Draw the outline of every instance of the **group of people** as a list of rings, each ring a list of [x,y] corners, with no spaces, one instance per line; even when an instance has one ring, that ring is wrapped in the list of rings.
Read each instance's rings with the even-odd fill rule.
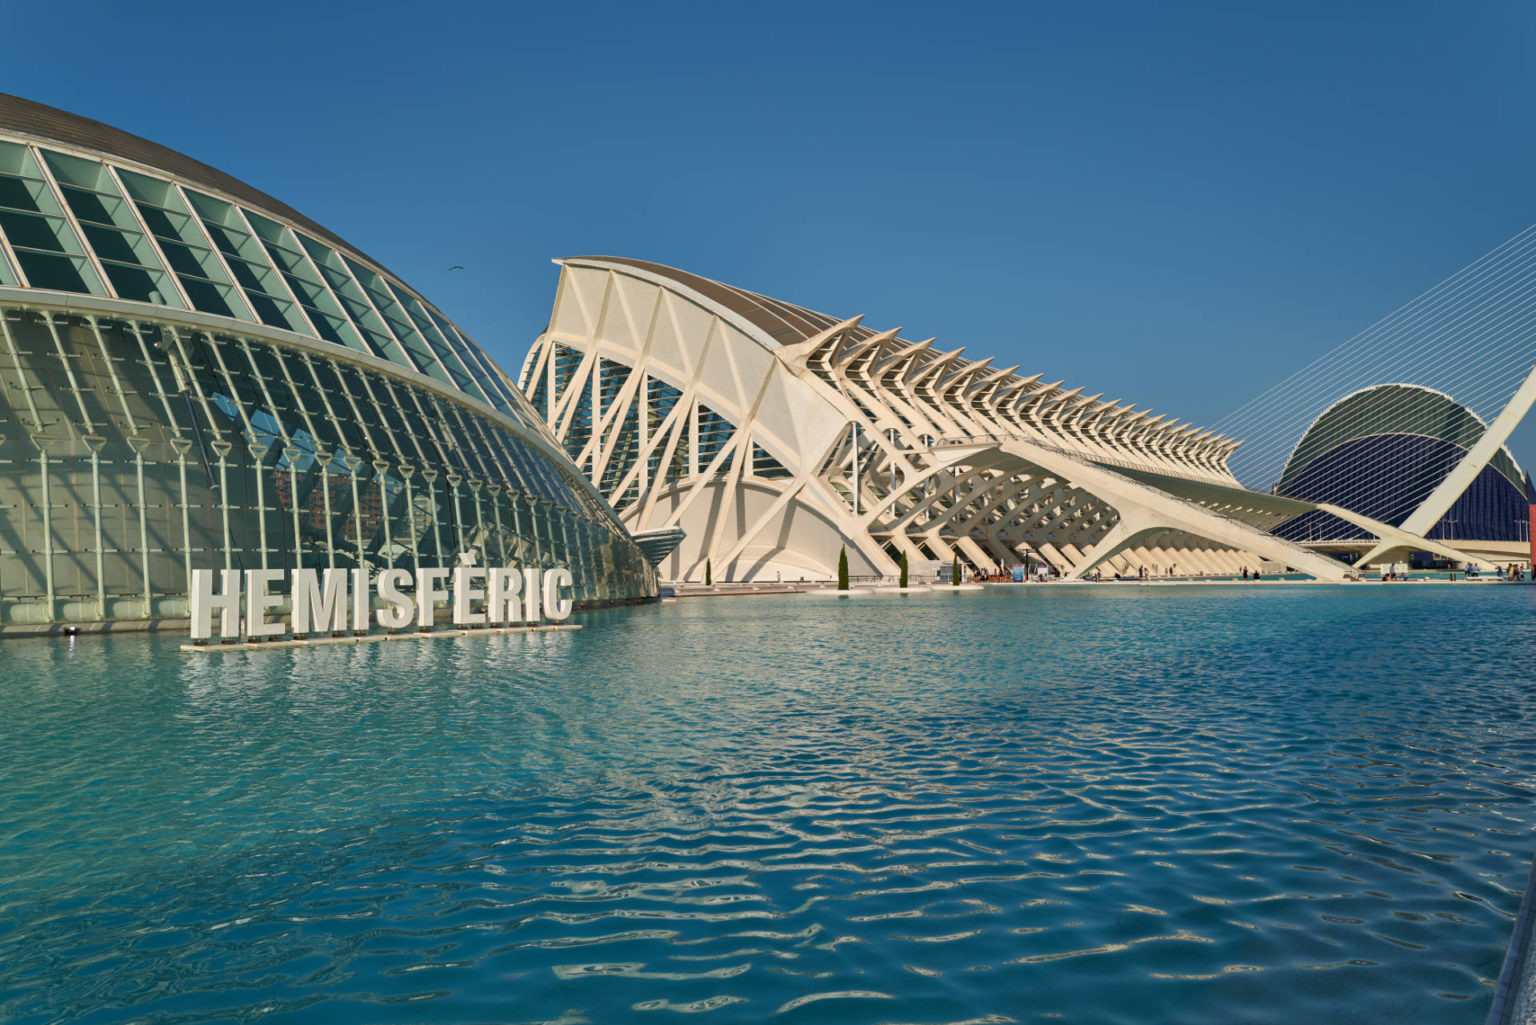
[[[1048,582],[1054,574],[1059,576],[1048,563],[1033,563],[1023,568],[1022,574],[1018,576],[1001,568],[993,569],[976,568],[971,571],[970,581],[980,583],[1027,582],[1032,579],[1037,582]]]
[[[1495,566],[1495,574],[1498,579],[1513,582],[1528,580],[1530,570],[1522,564],[1511,564],[1507,566]],[[1400,563],[1382,566],[1379,578],[1384,582],[1406,581],[1411,579],[1406,568],[1399,568]],[[1464,579],[1471,580],[1480,578],[1482,571],[1476,563],[1469,563],[1460,571]],[[1453,567],[1450,571],[1450,575],[1453,580],[1457,572]]]
[[[1127,576],[1117,571],[1113,579],[1120,581],[1133,579],[1139,581],[1149,580],[1156,576],[1172,577],[1176,575],[1176,564],[1172,564],[1163,570],[1158,571],[1145,566],[1136,567],[1135,576]],[[1102,579],[1102,574],[1098,574],[1094,579]]]

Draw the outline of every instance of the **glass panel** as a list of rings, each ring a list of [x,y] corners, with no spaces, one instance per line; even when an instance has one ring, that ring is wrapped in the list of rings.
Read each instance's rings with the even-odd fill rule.
[[[249,321],[255,319],[230,283],[229,276],[211,249],[208,238],[175,188],[168,183],[120,169],[118,175],[139,214],[154,236],[163,254],[195,310]]]
[[[418,332],[426,341],[438,361],[449,374],[455,386],[478,399],[484,400],[484,396],[471,381],[462,364],[427,315],[424,306],[415,296],[391,283],[385,282],[392,294],[407,313]]]
[[[105,167],[96,162],[43,150],[44,160],[60,182],[60,190],[107,275],[114,293],[121,298],[181,307],[182,303],[164,270],[161,260]]]
[[[103,294],[94,271],[83,257],[67,257],[17,249],[15,253],[31,287],[35,288],[89,294]]]
[[[229,204],[187,189],[185,194],[216,247],[224,254],[232,272],[258,318],[265,324],[304,334],[313,334],[298,313],[279,274],[271,264],[261,244],[247,231],[240,211]]]
[[[791,472],[759,445],[753,444],[752,474],[765,478],[786,478],[792,476]]]
[[[665,453],[665,445],[659,445],[649,458],[649,470],[653,484],[679,480],[687,475],[689,452],[689,435],[685,419],[677,435],[677,440],[671,459],[663,471],[660,463]],[[660,379],[651,376],[646,383],[649,399],[648,438],[654,438],[672,412],[681,396],[680,390]]]
[[[354,327],[367,342],[367,351],[380,358],[414,369],[413,365],[400,345],[371,306],[362,288],[353,278],[340,257],[336,252],[306,236],[295,233],[301,245],[319,270]]]
[[[291,292],[299,301],[316,333],[325,340],[359,351],[368,351],[357,332],[345,318],[340,306],[320,280],[291,231],[283,225],[247,210],[246,215],[272,262],[280,271]]]
[[[115,196],[118,191],[105,168],[98,162],[42,149],[43,158],[53,173],[55,179],[63,186],[74,186]]]
[[[355,261],[343,256],[346,265],[366,291],[387,323],[390,330],[409,353],[410,361],[419,371],[447,384],[455,384],[426,342],[416,330],[381,277]]]
[[[84,256],[84,246],[66,219],[34,156],[28,148],[12,143],[0,143],[0,228],[13,247],[21,270],[31,287],[100,295],[107,294],[98,276]]]
[[[58,252],[64,252],[64,241],[56,229],[62,222],[39,216],[0,210],[0,225],[13,246]]]
[[[735,428],[730,422],[701,403],[698,407],[698,471],[703,472],[719,452],[733,436]],[[727,458],[716,472],[724,473],[730,464]]]
[[[512,412],[510,400],[497,378],[483,362],[477,347],[461,334],[439,313],[423,304],[423,309],[469,373],[488,403],[506,412]]]

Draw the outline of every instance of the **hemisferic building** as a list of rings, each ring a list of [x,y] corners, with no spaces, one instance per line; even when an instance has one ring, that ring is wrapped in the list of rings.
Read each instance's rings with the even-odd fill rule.
[[[194,159],[105,125],[11,96],[0,95],[0,631],[78,624],[142,624],[188,616],[188,580],[195,569],[382,568],[520,564],[569,569],[578,605],[654,596],[656,573],[599,492],[579,473],[504,372],[441,311],[362,252],[284,204]]]

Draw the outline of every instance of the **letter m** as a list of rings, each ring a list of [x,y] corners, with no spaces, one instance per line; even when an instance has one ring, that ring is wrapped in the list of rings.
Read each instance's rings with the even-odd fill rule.
[[[323,574],[323,586],[314,569],[296,569],[292,576],[292,629],[295,634],[340,631],[347,629],[347,584],[348,574],[346,570],[326,569]]]

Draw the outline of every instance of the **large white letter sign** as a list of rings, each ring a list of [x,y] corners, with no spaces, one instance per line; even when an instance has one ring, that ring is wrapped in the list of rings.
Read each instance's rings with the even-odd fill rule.
[[[542,575],[541,570],[530,568],[523,570],[523,596],[524,600],[523,621],[530,624],[538,623],[541,615],[540,602],[540,583]]]
[[[521,572],[511,568],[491,568],[489,572],[487,622],[494,624],[505,624],[518,622],[522,619],[521,603],[518,597],[522,587],[523,579]]]
[[[399,589],[411,580],[411,572],[403,569],[387,569],[380,572],[377,579],[378,596],[386,603],[386,607],[377,610],[376,617],[380,626],[388,630],[401,629],[409,625],[415,615],[415,608],[411,597]]]
[[[560,597],[560,588],[570,588],[573,582],[572,573],[567,569],[559,568],[546,571],[544,575],[542,596],[544,615],[552,621],[559,622],[568,618],[573,608],[573,599]]]
[[[220,635],[228,639],[239,634],[240,622],[241,575],[238,570],[227,569],[222,571],[222,593],[213,593],[213,577],[215,570],[193,570],[190,600],[191,636],[195,641],[211,637],[210,614],[215,608],[220,610]]]
[[[369,588],[368,573],[367,569],[358,568],[351,571],[352,581],[352,617],[351,626],[354,632],[366,633],[370,627],[371,592]]]
[[[251,637],[280,636],[286,627],[281,620],[267,621],[267,611],[281,604],[283,595],[269,593],[269,586],[280,581],[285,573],[282,569],[246,570],[246,634]]]
[[[482,568],[459,566],[454,571],[454,600],[453,621],[455,625],[478,625],[487,623],[487,614],[473,612],[471,602],[476,599],[484,599],[487,593],[483,587],[477,588],[471,583],[475,578],[484,579],[486,570]]]
[[[418,570],[416,579],[417,625],[425,630],[433,626],[435,613],[435,605],[438,600],[446,601],[449,597],[449,590],[443,585],[449,574],[449,570],[442,568],[423,568]]]
[[[295,569],[292,576],[292,628],[295,634],[346,630],[347,610],[346,596],[347,570],[326,569],[323,575],[323,593],[315,569]]]

